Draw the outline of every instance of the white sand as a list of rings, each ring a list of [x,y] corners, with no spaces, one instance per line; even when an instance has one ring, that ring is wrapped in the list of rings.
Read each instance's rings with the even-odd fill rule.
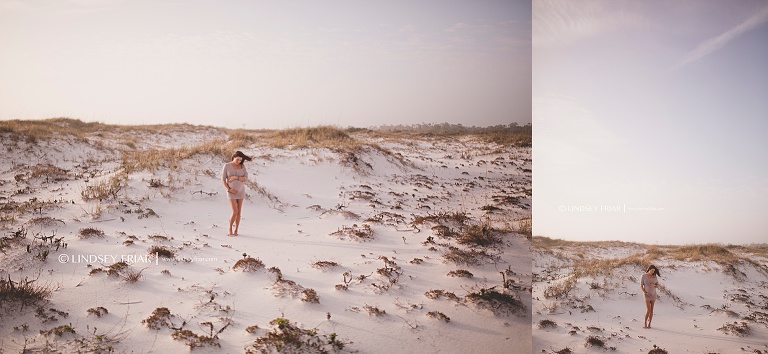
[[[73,352],[87,348],[111,348],[118,353],[167,353],[189,351],[184,340],[173,340],[170,329],[151,330],[141,323],[158,307],[167,307],[175,317],[174,324],[202,336],[217,332],[219,347],[205,346],[193,350],[202,353],[240,353],[271,328],[270,321],[283,316],[307,329],[316,328],[320,336],[335,333],[346,345],[344,350],[365,353],[522,353],[531,351],[531,262],[529,241],[513,232],[502,235],[507,242],[497,250],[500,261],[477,266],[456,265],[442,260],[443,246],[432,252],[422,242],[433,233],[427,223],[415,231],[410,223],[416,215],[466,211],[474,221],[487,220],[500,229],[530,215],[530,209],[507,204],[489,214],[480,207],[495,204],[492,199],[495,195],[517,196],[529,206],[531,198],[520,191],[530,187],[530,150],[489,145],[472,139],[376,142],[415,165],[408,166],[373,149],[359,157],[373,168],[342,165],[340,155],[324,149],[285,150],[245,145],[241,150],[258,158],[247,164],[251,177],[267,194],[248,189],[238,238],[225,236],[230,209],[218,176],[224,161],[219,156],[201,155],[179,162],[179,168],[129,173],[127,187],[120,191],[117,199],[84,202],[80,194],[87,187],[120,171],[120,154],[114,150],[126,137],[109,134],[84,142],[65,137],[35,144],[14,141],[9,133],[0,134],[4,149],[0,170],[2,204],[55,200],[36,212],[5,213],[4,237],[24,225],[28,231],[27,238],[5,247],[0,255],[0,277],[17,281],[25,277],[56,288],[49,301],[38,304],[46,316],[36,316],[36,307],[3,309],[0,315],[0,353],[56,348],[58,352]],[[523,289],[515,292],[529,311],[525,314],[496,314],[468,303],[428,299],[424,293],[435,288],[451,291],[461,298],[481,288],[502,287],[500,271],[508,269],[516,275],[509,277]],[[232,270],[243,252],[281,270],[284,278],[317,292],[319,303],[302,302],[301,295],[277,294],[274,274],[264,269],[249,273]],[[139,149],[173,147],[198,144],[227,134],[212,127],[193,131],[141,136],[134,142]],[[52,252],[44,262],[26,251],[25,244],[42,242],[35,238],[54,234],[68,246]],[[103,273],[89,274],[93,268],[106,268],[122,258],[130,261],[130,269],[142,272],[135,284]],[[375,238],[365,242],[329,235],[344,226],[370,224]],[[47,182],[45,177],[32,178],[28,173],[37,164],[49,164],[69,171],[64,180]],[[385,265],[382,256],[394,261],[403,272],[389,290],[381,290],[390,280],[376,272]],[[177,252],[175,260],[146,257],[152,245],[162,245]],[[335,289],[346,273],[369,276],[363,281],[352,281],[347,291]],[[380,223],[365,221],[381,212],[399,213],[403,219]],[[104,231],[104,238],[79,238],[79,230],[89,227]],[[448,271],[465,268],[475,274],[472,279],[447,276]],[[40,334],[63,325],[71,325],[76,334]],[[323,270],[312,267],[315,261],[335,261],[339,267]],[[370,316],[364,308],[368,304],[387,312],[383,317]],[[439,311],[450,317],[450,323],[427,317],[429,311]],[[109,310],[102,318],[87,312],[100,306]],[[29,221],[43,217],[56,219],[48,224],[34,224]],[[665,328],[664,309],[660,309],[659,325],[658,334]],[[336,205],[360,217],[352,218],[338,211]],[[162,182],[161,188],[148,187],[152,179]],[[261,328],[252,334],[245,331],[252,324]],[[352,197],[364,195],[370,191],[373,200]],[[140,217],[150,209],[159,216]],[[134,237],[136,242],[125,246],[124,241]],[[416,258],[423,260],[421,264],[409,263]]]
[[[753,265],[742,263],[737,267],[745,276],[734,277],[725,273],[722,266],[713,262],[661,260],[655,263],[660,267],[662,274],[660,282],[667,291],[659,291],[660,297],[655,306],[652,329],[642,328],[645,311],[639,281],[644,269],[628,266],[617,269],[611,277],[580,278],[575,289],[565,298],[557,299],[544,297],[545,288],[562,281],[571,268],[569,262],[563,261],[581,252],[586,259],[599,258],[620,258],[639,251],[635,246],[623,248],[563,249],[554,254],[534,251],[534,272],[538,281],[534,282],[533,297],[533,353],[556,353],[567,348],[574,353],[604,352],[605,349],[586,345],[588,337],[595,336],[604,340],[606,349],[614,348],[620,353],[648,353],[656,346],[670,353],[765,353],[768,349],[768,292],[767,288],[768,274],[758,271]],[[750,335],[740,336],[718,329],[735,322],[745,323],[750,330]],[[558,326],[540,328],[539,323],[543,320],[554,321]],[[758,322],[743,318],[757,313]],[[765,267],[766,259],[758,258],[754,260]],[[589,305],[594,311],[584,311]]]

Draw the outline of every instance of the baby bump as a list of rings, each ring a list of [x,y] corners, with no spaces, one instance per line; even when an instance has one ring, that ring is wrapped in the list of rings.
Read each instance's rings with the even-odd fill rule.
[[[238,180],[233,181],[229,182],[229,186],[239,191],[241,191],[243,188],[244,184],[245,183]]]

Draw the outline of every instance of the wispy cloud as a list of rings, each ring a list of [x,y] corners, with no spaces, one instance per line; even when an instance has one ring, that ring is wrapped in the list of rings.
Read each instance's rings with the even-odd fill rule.
[[[768,22],[768,6],[765,6],[753,15],[734,27],[716,37],[708,39],[700,44],[692,51],[688,53],[678,64],[675,69],[696,61],[718,50],[723,47],[729,42],[746,32]]]
[[[592,37],[600,34],[614,31],[622,27],[645,23],[641,17],[630,12],[625,12],[622,7],[607,1],[581,1],[575,2],[568,0],[542,0],[533,2],[533,44],[539,46],[562,44],[585,38]]]

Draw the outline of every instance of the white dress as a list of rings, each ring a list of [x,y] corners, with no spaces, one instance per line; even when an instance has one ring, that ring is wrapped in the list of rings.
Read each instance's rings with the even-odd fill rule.
[[[225,164],[222,170],[222,181],[227,184],[232,188],[237,190],[237,193],[227,193],[228,199],[244,199],[245,195],[245,183],[238,180],[228,182],[230,176],[245,177],[247,180],[248,174],[244,164],[241,169],[236,169],[231,162],[226,164]]]
[[[645,301],[653,301],[657,300],[657,296],[655,284],[659,284],[656,276],[651,276],[646,273],[641,276],[641,283],[646,293],[645,295],[644,293]]]

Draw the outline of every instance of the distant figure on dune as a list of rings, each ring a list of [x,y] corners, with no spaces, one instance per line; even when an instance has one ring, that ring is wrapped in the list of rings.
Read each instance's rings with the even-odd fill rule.
[[[232,214],[229,220],[228,227],[228,236],[237,236],[241,217],[241,213],[243,202],[245,195],[245,183],[248,178],[248,174],[244,164],[246,161],[250,161],[253,159],[240,151],[236,151],[231,158],[231,162],[227,163],[223,166],[221,179],[227,191],[227,196],[232,209]],[[233,223],[234,225],[234,233],[233,230]]]
[[[653,317],[654,305],[657,298],[656,290],[658,286],[658,277],[660,273],[657,267],[651,264],[641,278],[641,289],[644,294],[644,299],[646,306],[646,312],[644,322],[644,328],[651,328],[651,322]]]

